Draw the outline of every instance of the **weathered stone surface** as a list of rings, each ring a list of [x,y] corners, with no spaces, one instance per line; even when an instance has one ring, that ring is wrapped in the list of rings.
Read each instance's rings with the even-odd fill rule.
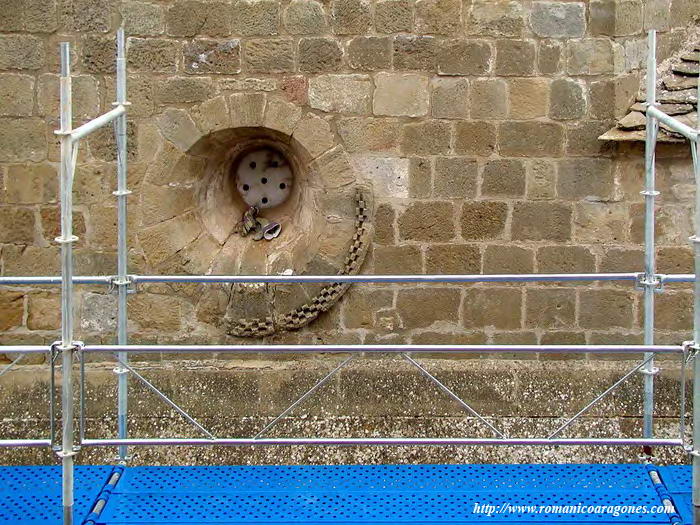
[[[327,121],[314,115],[308,115],[301,119],[295,128],[292,136],[302,144],[314,158],[318,156],[329,149],[334,145],[334,136]]]
[[[332,0],[331,5],[331,24],[334,33],[339,35],[356,34],[364,34],[369,28],[371,24],[371,16],[370,3],[366,0]]]
[[[129,38],[127,42],[127,54],[128,66],[131,71],[160,72],[176,72],[180,53],[180,44],[172,41],[173,40],[153,38]]]
[[[435,37],[429,36],[398,35],[394,38],[393,51],[393,61],[394,69],[399,70],[417,70],[427,72],[435,71],[436,67],[437,56],[439,52],[438,41]]]
[[[165,138],[171,142],[179,149],[184,152],[188,151],[197,141],[200,137],[200,132],[187,112],[180,109],[169,108],[158,118],[157,123],[158,127]]]
[[[478,172],[478,166],[476,161],[468,157],[437,157],[435,161],[434,178],[434,188],[433,192],[435,197],[449,199],[458,199],[471,198],[475,196],[476,192]]]
[[[397,119],[355,117],[338,119],[337,124],[338,132],[346,147],[349,152],[364,152],[368,151],[387,152],[397,152],[402,125]]]
[[[181,326],[182,310],[180,302],[172,296],[142,293],[130,297],[128,306],[130,314],[130,321],[132,321],[144,331],[163,332],[167,333],[179,330]]]
[[[387,203],[382,203],[377,208],[375,215],[375,233],[374,242],[378,244],[390,245],[394,244],[396,240],[395,223],[395,219],[396,215],[395,211],[391,205]]]
[[[30,330],[52,330],[59,329],[61,325],[61,314],[60,295],[56,293],[46,292],[36,292],[28,295],[28,305],[27,328]]]
[[[265,106],[264,127],[282,132],[288,135],[291,135],[295,127],[301,118],[302,112],[300,107],[292,103],[276,98],[270,98]]]
[[[498,329],[516,329],[521,328],[521,320],[522,290],[515,288],[495,288],[489,287],[488,289],[482,288],[468,288],[465,292],[463,304],[463,327],[468,328],[476,328],[480,329],[491,327]]]
[[[530,24],[535,34],[541,37],[568,38],[582,37],[586,31],[586,10],[584,2],[573,2],[569,3],[559,2],[534,2],[532,6],[532,10],[530,18]]]
[[[404,125],[401,139],[401,149],[403,153],[414,155],[431,155],[448,153],[450,148],[451,132],[451,128],[449,124],[443,121],[433,120],[417,123],[412,123]]]
[[[231,127],[252,127],[261,125],[263,121],[263,117],[266,103],[266,95],[263,93],[236,93],[229,96],[228,101],[230,116]]]
[[[145,183],[141,187],[141,220],[144,227],[150,226],[170,219],[188,211],[194,207],[196,202],[194,187],[161,186]]]
[[[113,73],[115,70],[115,56],[116,46],[113,38],[101,35],[86,35],[82,40],[82,46],[81,61],[86,71],[92,73]]]
[[[523,40],[499,40],[496,44],[496,60],[495,71],[497,75],[508,76],[528,76],[534,73],[536,53],[536,48],[534,42]]]
[[[467,240],[474,240],[497,239],[502,238],[505,230],[508,213],[508,206],[505,202],[489,201],[473,201],[464,203],[460,217],[461,233],[462,237]]]
[[[378,73],[375,77],[375,84],[376,88],[374,94],[373,109],[374,115],[397,116],[419,116],[426,115],[428,111],[428,78],[421,75],[405,73]]]
[[[343,304],[343,318],[345,327],[350,329],[357,328],[373,328],[375,325],[375,314],[378,310],[391,307],[393,302],[393,292],[388,290],[371,290],[353,289],[351,293],[346,294]]]
[[[73,112],[74,118],[87,119],[96,117],[100,111],[99,86],[96,78],[88,75],[73,75],[72,80]],[[36,92],[38,115],[52,117],[59,114],[59,76],[52,74],[46,74],[39,77],[38,88]]]
[[[312,108],[327,112],[365,114],[369,113],[372,88],[370,78],[365,75],[333,75],[329,74],[312,78],[309,82],[309,103]]]
[[[524,196],[526,184],[526,172],[524,162],[514,159],[496,159],[488,162],[484,167],[482,178],[481,193],[485,196],[495,196],[518,197]]]
[[[26,75],[2,74],[0,77],[0,116],[31,116],[33,109],[33,104],[34,78]]]
[[[233,5],[232,28],[232,33],[236,35],[247,36],[263,36],[276,35],[278,32],[279,11],[280,3],[274,0],[239,0]]]
[[[8,244],[3,247],[4,270],[7,275],[31,275],[35,276],[56,275],[60,274],[60,256],[59,249],[55,246],[41,247],[30,245],[16,245]],[[76,274],[80,274],[84,275],[87,273],[80,273],[80,266],[76,264]],[[87,274],[97,274],[94,272],[88,272]],[[76,262],[78,257],[76,254]]]
[[[691,333],[693,325],[693,297],[691,292],[676,291],[678,292],[659,294],[656,299],[656,305],[655,324],[658,329],[665,330],[685,331]]]
[[[299,70],[308,73],[315,73],[332,71],[336,71],[341,68],[343,52],[337,40],[332,38],[302,38],[299,43],[298,51],[299,63]]]
[[[471,82],[470,97],[471,114],[472,118],[495,119],[501,119],[506,117],[508,110],[507,85],[505,81],[501,79],[479,79]]]
[[[550,118],[557,120],[565,120],[578,119],[584,116],[587,110],[587,105],[584,85],[574,80],[564,79],[556,79],[551,83],[550,104]]]
[[[458,323],[460,300],[460,293],[459,289],[441,288],[415,288],[413,289],[400,289],[397,296],[396,305],[398,312],[406,326],[413,326],[419,328],[426,328],[438,322]]]
[[[619,248],[610,248],[605,251],[600,264],[601,271],[614,273],[625,272],[642,271],[644,263],[644,253],[642,249],[634,248],[635,249]]]
[[[610,154],[613,146],[608,142],[599,140],[600,136],[611,128],[611,121],[606,121],[586,120],[566,128],[566,153],[570,155],[591,156],[606,156]]]
[[[614,81],[608,80],[603,80],[591,83],[589,88],[590,94],[590,114],[592,118],[602,119],[615,118],[621,118],[628,112],[630,100],[633,100],[639,88],[639,83],[636,79],[636,75],[632,74],[616,78]]]
[[[90,152],[90,156],[94,159],[109,162],[115,161],[117,156],[115,139],[113,131],[110,127],[103,127],[92,133],[87,140]],[[138,143],[136,140],[136,121],[127,121],[127,128],[126,132],[127,140],[127,159],[131,162],[136,161]]]
[[[79,32],[106,32],[110,30],[112,26],[111,15],[115,6],[114,0],[65,0],[61,6],[61,22],[64,30]]]
[[[460,154],[483,156],[490,156],[495,150],[497,141],[496,128],[493,123],[482,121],[456,122],[455,133],[456,133],[455,144],[455,151]]]
[[[476,274],[481,273],[481,256],[479,247],[475,245],[453,244],[434,244],[428,246],[426,251],[425,272],[428,274],[445,274],[449,275],[470,274]]]
[[[540,159],[530,161],[527,172],[527,198],[533,200],[550,200],[555,197],[556,179],[556,164],[552,161]]]
[[[575,326],[576,302],[576,295],[574,290],[568,289],[535,289],[533,290],[528,290],[526,296],[526,319],[525,323],[527,326],[552,329],[571,327]]]
[[[259,73],[277,73],[294,71],[294,45],[292,40],[288,39],[275,39],[271,40],[259,39],[252,39],[245,42],[245,56],[249,71]]]
[[[488,245],[484,252],[484,273],[489,274],[504,274],[533,273],[534,269],[534,253],[532,249],[514,246]]]
[[[418,246],[378,246],[373,249],[374,273],[379,275],[386,274],[390,275],[396,273],[399,267],[402,272],[419,273],[423,273],[422,253]]]
[[[538,69],[541,74],[550,75],[558,73],[562,71],[562,46],[560,42],[555,40],[544,40],[539,43],[538,56]]]
[[[567,43],[567,72],[571,75],[601,75],[613,72],[614,60],[612,45],[610,39],[594,39],[572,40]]]
[[[169,35],[181,37],[192,37],[198,35],[204,35],[217,37],[230,35],[233,11],[230,6],[222,2],[205,2],[185,0],[171,5],[166,14],[166,27]]]
[[[468,33],[481,36],[510,37],[517,37],[521,35],[524,27],[525,10],[520,2],[514,1],[505,1],[493,2],[489,0],[475,0],[472,5],[469,17],[467,23],[467,29]]]
[[[56,206],[40,208],[40,216],[41,230],[44,240],[48,243],[54,242],[56,238],[60,236],[61,225],[60,224],[60,209]],[[73,228],[74,234],[80,238],[85,237],[86,229],[85,218],[83,213],[74,211],[73,216]]]
[[[571,209],[567,205],[544,202],[524,202],[515,204],[513,212],[512,231],[512,239],[527,241],[549,240],[556,241],[565,241],[571,239]]]
[[[222,91],[263,92],[268,92],[280,90],[283,90],[282,83],[275,78],[260,78],[251,77],[247,78],[225,78],[219,79],[218,85]]]
[[[595,257],[588,248],[580,246],[570,246],[559,245],[555,246],[548,246],[542,247],[537,250],[537,266],[539,271],[543,273],[590,273],[595,272],[596,268]]]
[[[56,201],[57,197],[58,184],[57,169],[53,165],[45,164],[26,163],[8,166],[4,178],[4,202],[11,204],[44,204]]]
[[[673,247],[663,248],[658,250],[657,261],[657,267],[659,272],[664,273],[677,273],[681,274],[688,273],[693,273],[694,261],[693,250],[689,248]]]
[[[410,158],[409,173],[409,196],[412,198],[428,198],[432,193],[432,163],[430,158],[414,157]]]
[[[308,79],[304,76],[290,76],[288,77],[284,77],[280,83],[280,90],[287,100],[298,105],[305,105],[308,101],[308,97],[307,93],[308,89]]]
[[[580,301],[579,324],[585,328],[610,328],[614,327],[631,328],[634,322],[633,310],[634,296],[630,292],[619,290],[581,290],[580,295]]]
[[[32,244],[34,241],[35,219],[33,211],[26,208],[4,207],[0,207],[0,243],[9,243]]]
[[[416,32],[427,34],[439,34],[448,35],[453,34],[459,31],[461,27],[462,11],[462,4],[461,0],[417,0],[415,8]]]
[[[24,293],[6,290],[0,290],[0,330],[10,330],[21,326],[23,322],[24,310]]]
[[[484,75],[490,72],[492,51],[490,45],[487,41],[479,40],[472,40],[454,39],[452,40],[447,40],[441,43],[437,58],[437,66],[439,75]]]
[[[0,118],[0,161],[11,162],[17,162],[30,161],[37,162],[46,158],[47,148],[46,125],[42,120],[33,118],[12,119],[8,118]]]
[[[287,7],[284,12],[283,21],[285,29],[291,34],[299,34],[303,35],[312,34],[322,34],[326,32],[327,28],[327,24],[322,4],[314,0],[293,0]]]
[[[141,229],[138,233],[139,240],[143,247],[146,258],[153,265],[161,264],[174,254],[182,249],[199,236],[202,230],[202,226],[194,213],[187,213],[150,227]]]
[[[455,236],[454,219],[454,208],[452,204],[447,202],[433,201],[435,202],[412,202],[401,214],[398,219],[398,227],[399,235],[402,240],[427,241],[449,241]]]
[[[612,242],[621,242],[626,240],[628,236],[628,223],[629,219],[626,207],[620,204],[598,203],[579,203],[576,207],[575,222],[575,237],[578,241],[599,243]]]
[[[240,41],[237,39],[221,40],[199,39],[194,39],[186,43],[183,51],[184,55],[184,67],[186,73],[195,74],[234,74],[241,71],[241,56]]]
[[[56,0],[7,0],[3,6],[2,14],[0,12],[0,30],[8,32],[21,31],[26,31],[40,33],[49,33],[54,32],[57,28],[58,19],[56,5]]]
[[[190,111],[190,115],[198,128],[202,131],[204,135],[230,127],[230,120],[228,107],[225,96],[219,96],[214,98],[207,100],[197,106],[192,107]]]
[[[366,71],[372,71],[386,69],[390,69],[391,65],[391,39],[387,37],[362,36],[351,39],[347,46],[349,66],[354,69]]]
[[[377,196],[392,198],[407,198],[409,194],[409,159],[393,157],[381,157],[374,155],[353,155],[352,162],[358,174],[372,182],[374,191]]]
[[[557,186],[557,193],[560,198],[571,200],[598,200],[607,201],[612,199],[615,188],[611,162],[607,159],[594,159],[562,159],[559,163]]]
[[[169,77],[158,82],[156,86],[156,101],[162,105],[171,104],[201,102],[211,97],[214,90],[211,80],[207,78],[187,77]]]
[[[592,34],[599,35],[621,36],[638,34],[642,31],[643,21],[643,8],[641,0],[619,0],[615,1],[607,0],[595,0],[590,3],[590,29]]]
[[[165,23],[165,14],[162,6],[140,1],[129,1],[122,4],[121,11],[125,32],[127,35],[133,35],[152,36],[164,33]]]
[[[410,32],[413,28],[413,12],[414,2],[411,0],[379,0],[375,6],[375,28],[378,33],[389,33]]]
[[[46,59],[44,44],[39,38],[33,36],[22,34],[8,34],[4,35],[0,35],[0,69],[38,70],[45,65]]]
[[[539,78],[517,78],[519,79],[508,79],[508,95],[510,111],[508,117],[514,119],[532,119],[542,117],[547,114],[549,106],[549,94],[550,84],[547,79]]]
[[[525,122],[506,122],[501,125],[499,131],[499,144],[501,153],[510,156],[559,156],[563,150],[563,129],[559,124],[546,122],[529,121]]]
[[[447,78],[434,78],[431,82],[431,115],[435,118],[458,119],[466,119],[469,115],[469,83],[467,79]]]
[[[644,14],[643,12],[644,21],[643,28],[646,31],[653,29],[660,31],[666,31],[669,29],[671,14],[669,3],[665,0],[647,0],[643,5]]]

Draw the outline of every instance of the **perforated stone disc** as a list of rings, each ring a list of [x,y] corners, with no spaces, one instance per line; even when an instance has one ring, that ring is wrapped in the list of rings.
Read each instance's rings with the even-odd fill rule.
[[[291,166],[285,157],[279,152],[271,148],[259,148],[248,153],[240,159],[236,172],[236,188],[248,206],[256,206],[261,209],[276,207],[286,201],[290,197],[293,181],[293,176]]]

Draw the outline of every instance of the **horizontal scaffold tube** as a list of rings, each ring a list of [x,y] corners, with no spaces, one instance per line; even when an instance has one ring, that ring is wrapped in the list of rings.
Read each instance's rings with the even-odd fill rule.
[[[52,445],[51,441],[47,439],[42,440],[40,439],[2,439],[0,442],[0,448],[11,447],[48,447]]]
[[[660,110],[659,108],[653,105],[649,105],[647,108],[648,115],[649,114],[674,131],[681,134],[688,139],[692,141],[698,141],[698,131],[674,118]]]
[[[126,110],[123,105],[119,105],[110,111],[92,120],[73,130],[70,134],[73,141],[77,141],[81,139],[102,127],[112,122],[121,115],[125,114]]]
[[[637,281],[644,273],[602,273],[600,274],[527,274],[459,275],[390,275],[312,276],[281,275],[269,276],[259,275],[240,276],[220,275],[172,275],[161,276],[131,275],[130,279],[135,283],[195,283],[206,284],[229,283],[250,283],[285,284],[342,282],[347,283],[443,283],[513,282],[590,281]],[[41,276],[0,276],[0,285],[57,285],[61,283],[61,277]],[[112,284],[115,276],[77,276],[73,278],[73,284]],[[694,274],[657,274],[658,279],[663,283],[673,283],[694,282]]]
[[[415,344],[373,345],[362,344],[348,345],[333,344],[305,345],[301,344],[295,345],[254,344],[248,345],[195,345],[191,344],[171,345],[164,344],[144,345],[139,344],[113,345],[84,345],[82,352],[97,353],[126,352],[141,353],[241,353],[346,353],[353,352],[376,353],[397,353],[416,352],[439,353],[478,353],[482,352],[495,353],[594,353],[631,354],[649,352],[669,354],[676,353],[683,353],[684,347],[680,345],[516,345],[419,345]]]
[[[558,438],[554,439],[538,438],[258,438],[205,439],[199,438],[136,438],[134,439],[86,439],[81,442],[82,446],[174,446],[178,445],[185,446],[299,446],[303,445],[326,446],[423,446],[427,445],[452,446],[496,445],[551,446],[569,445],[574,446],[683,446],[683,442],[678,439],[630,438]]]

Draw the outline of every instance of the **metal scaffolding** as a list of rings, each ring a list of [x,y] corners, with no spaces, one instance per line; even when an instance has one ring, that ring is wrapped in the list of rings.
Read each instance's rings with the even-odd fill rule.
[[[642,446],[647,455],[651,446],[681,446],[693,456],[693,502],[697,513],[700,506],[700,361],[694,358],[700,346],[700,193],[696,192],[694,251],[695,274],[662,275],[656,272],[654,236],[655,188],[655,152],[660,122],[690,140],[696,187],[700,188],[700,118],[697,129],[693,129],[661,111],[656,102],[656,33],[650,30],[648,40],[646,171],[644,195],[645,205],[645,263],[643,272],[631,273],[486,275],[408,275],[304,276],[130,275],[127,268],[127,144],[126,136],[127,91],[125,36],[122,29],[117,32],[116,101],[111,111],[73,130],[69,43],[61,43],[60,112],[60,129],[56,131],[61,143],[60,182],[61,235],[56,240],[61,246],[61,277],[0,277],[0,285],[61,285],[61,340],[49,346],[21,345],[0,347],[0,352],[19,356],[0,373],[4,374],[26,354],[45,353],[51,370],[50,395],[50,429],[48,439],[0,439],[0,447],[53,447],[63,463],[63,515],[65,525],[73,524],[73,486],[74,458],[80,448],[87,446],[117,446],[120,462],[127,462],[128,446],[183,445],[219,445],[242,446],[287,445],[597,445]],[[644,345],[314,345],[153,345],[129,344],[127,330],[127,292],[137,283],[433,283],[634,281],[644,292]],[[643,360],[548,436],[539,438],[516,438],[507,436],[435,377],[410,354],[419,352],[442,353],[587,353],[644,354]],[[399,354],[493,433],[492,438],[266,438],[262,435],[339,371],[359,352]],[[348,353],[352,354],[300,397],[268,425],[251,438],[217,438],[130,366],[127,358],[131,352],[194,353],[295,353],[299,352]],[[118,211],[117,276],[73,276],[73,255],[72,186],[80,140],[110,122],[114,125],[117,153],[117,205]],[[558,436],[584,413],[638,372],[644,373],[643,436],[632,438],[564,438]],[[84,436],[85,405],[84,400],[84,356],[91,353],[116,354],[118,383],[118,430],[116,438],[89,439]],[[127,424],[129,375],[141,382],[195,426],[205,438],[129,439]],[[105,345],[85,344],[74,339],[73,297],[75,284],[109,285],[116,288],[118,300],[117,343]],[[680,345],[658,345],[654,343],[654,296],[667,283],[685,283],[694,282],[694,340]],[[654,438],[654,378],[658,371],[654,364],[655,354],[677,354],[681,359],[680,431],[677,438]],[[685,440],[685,365],[693,360],[693,433],[691,444]],[[55,364],[60,355],[62,363],[61,440],[56,437],[54,388]],[[73,370],[76,358],[79,362],[80,394],[77,437],[74,426],[75,408]]]

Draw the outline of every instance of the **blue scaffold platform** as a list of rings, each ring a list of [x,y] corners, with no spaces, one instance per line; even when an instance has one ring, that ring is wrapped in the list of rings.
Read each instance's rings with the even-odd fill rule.
[[[690,467],[656,467],[641,465],[378,465],[374,466],[228,466],[206,467],[76,467],[76,522],[87,525],[188,524],[398,524],[509,523],[614,524],[618,523],[690,525],[692,521],[690,499]],[[61,524],[60,467],[0,467],[0,524]],[[664,498],[673,500],[678,513],[664,509]],[[662,482],[654,482],[649,470],[655,470]]]

